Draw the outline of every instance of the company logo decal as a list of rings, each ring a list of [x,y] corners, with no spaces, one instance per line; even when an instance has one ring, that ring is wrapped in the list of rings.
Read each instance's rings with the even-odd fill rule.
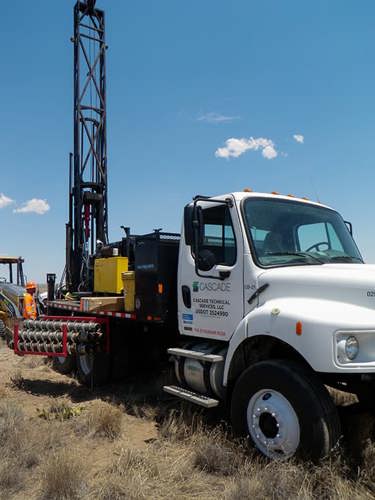
[[[198,282],[196,281],[192,283],[192,288],[193,292],[205,291],[222,292],[231,292],[231,283],[229,282]]]

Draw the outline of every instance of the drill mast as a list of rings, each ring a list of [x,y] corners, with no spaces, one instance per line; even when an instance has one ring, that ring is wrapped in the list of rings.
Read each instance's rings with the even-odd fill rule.
[[[74,10],[74,35],[71,39],[74,45],[74,153],[70,155],[69,206],[69,221],[66,226],[66,283],[68,291],[92,291],[92,256],[95,252],[97,240],[108,244],[107,181],[106,99],[106,66],[105,19],[104,12],[95,7],[95,0],[88,0],[84,2],[77,1]]]

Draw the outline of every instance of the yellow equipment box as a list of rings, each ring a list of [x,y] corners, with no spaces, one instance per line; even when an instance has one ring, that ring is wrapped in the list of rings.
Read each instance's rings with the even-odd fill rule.
[[[94,266],[94,292],[107,293],[121,294],[123,289],[122,276],[121,278],[122,273],[128,270],[128,257],[119,257],[113,257],[96,259]]]
[[[134,271],[122,272],[123,289],[124,293],[124,300],[125,312],[133,312],[135,309],[135,275]]]

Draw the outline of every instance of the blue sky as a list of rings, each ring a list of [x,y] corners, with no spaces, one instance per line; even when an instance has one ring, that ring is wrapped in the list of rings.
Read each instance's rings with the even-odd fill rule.
[[[111,1],[97,0],[97,6],[105,8],[107,17],[108,67],[109,222],[111,240],[121,236],[120,225],[130,225],[135,233],[147,232],[157,227],[179,232],[182,206],[196,194],[218,194],[250,187],[260,191],[278,191],[318,199],[334,207],[353,222],[356,240],[367,261],[375,262],[373,202],[375,181],[373,154],[375,87],[375,65],[373,59],[375,3],[371,0],[342,2],[338,0],[306,2],[297,1],[205,0],[163,0]],[[0,102],[1,116],[0,152],[1,172],[0,194],[15,201],[9,204],[0,195],[0,214],[1,254],[22,254],[26,259],[26,271],[30,278],[44,281],[46,272],[61,272],[64,262],[64,226],[67,219],[68,152],[72,150],[72,19],[73,1],[20,0],[2,5]],[[230,138],[242,139],[239,157],[224,158],[214,154]],[[15,212],[31,199],[46,200],[50,209],[43,214]],[[294,140],[297,133],[304,137],[303,143]],[[30,209],[40,209],[40,202],[34,202]]]

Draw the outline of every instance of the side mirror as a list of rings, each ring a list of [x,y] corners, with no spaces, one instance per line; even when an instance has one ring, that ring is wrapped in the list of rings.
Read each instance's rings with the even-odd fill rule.
[[[201,206],[197,206],[196,209],[195,219],[193,222],[193,227],[195,227],[197,231],[197,239],[199,246],[203,245],[204,241],[204,226],[203,215],[203,211]]]
[[[204,237],[203,230],[203,214],[201,206],[186,205],[184,209],[184,224],[185,244],[192,246],[197,242],[200,246],[203,242]]]
[[[184,229],[185,241],[186,245],[192,246],[194,241],[193,217],[194,207],[193,205],[192,205],[187,205],[184,209]]]
[[[203,271],[208,271],[212,269],[216,264],[216,258],[215,254],[211,251],[207,249],[204,249],[199,252],[197,261],[198,265],[198,268]]]

